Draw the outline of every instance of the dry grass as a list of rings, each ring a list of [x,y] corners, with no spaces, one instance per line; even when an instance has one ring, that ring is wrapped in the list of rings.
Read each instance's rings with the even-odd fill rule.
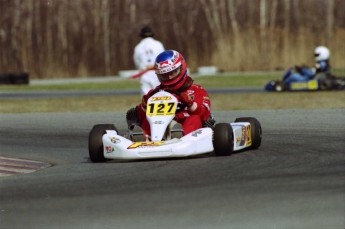
[[[331,92],[305,92],[283,93],[245,93],[223,94],[211,94],[212,106],[212,110],[227,110],[270,109],[306,108],[310,109],[315,108],[345,108],[345,91],[333,91]],[[12,100],[0,100],[0,113],[22,113],[45,112],[123,112],[134,106],[141,101],[139,96],[103,96],[99,97],[84,97],[68,98],[46,99],[34,99]]]
[[[320,36],[315,36],[315,31],[305,28],[300,28],[298,33],[286,34],[286,30],[279,28],[272,30],[268,30],[265,37],[258,36],[258,30],[255,27],[239,32],[236,37],[231,35],[231,33],[219,37],[216,42],[219,48],[214,50],[212,54],[211,64],[226,71],[268,70],[283,69],[296,65],[302,65],[313,66],[314,62],[313,51],[315,47],[324,44],[325,41],[320,40]],[[331,66],[339,68],[344,68],[344,48],[345,30],[335,30],[336,34],[332,40],[327,46],[331,51]],[[198,62],[192,64],[198,66]],[[257,40],[252,38],[257,36]]]
[[[332,92],[307,92],[265,93],[255,93],[237,94],[215,95],[211,95],[212,103],[212,108],[215,110],[237,110],[256,109],[277,109],[300,108],[345,108],[345,92],[336,91]],[[228,99],[224,99],[225,96]]]

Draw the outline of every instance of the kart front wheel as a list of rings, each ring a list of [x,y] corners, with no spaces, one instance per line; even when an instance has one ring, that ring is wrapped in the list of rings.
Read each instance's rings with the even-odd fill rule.
[[[92,162],[103,162],[107,160],[104,156],[103,149],[103,143],[102,138],[103,136],[106,132],[106,130],[113,130],[117,131],[116,127],[112,124],[96,124],[98,125],[94,125],[89,134],[89,140],[88,145],[89,151],[89,155]]]
[[[262,135],[262,130],[260,122],[255,118],[251,117],[243,117],[235,119],[235,123],[238,122],[249,122],[251,126],[251,131],[252,145],[248,148],[251,149],[257,149],[261,145]]]
[[[278,83],[277,81],[274,87],[274,90],[277,92],[281,92],[285,90],[285,86],[282,82],[278,81]]]
[[[227,156],[231,155],[233,151],[234,143],[233,130],[231,125],[227,123],[217,123],[214,128],[213,144],[214,148],[214,152],[216,156]]]

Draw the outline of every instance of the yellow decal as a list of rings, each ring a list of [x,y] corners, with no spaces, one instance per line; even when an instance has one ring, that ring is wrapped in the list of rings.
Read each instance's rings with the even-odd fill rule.
[[[306,89],[313,90],[317,90],[318,88],[318,84],[317,80],[311,80],[307,82],[297,82],[291,83],[290,87],[291,87],[292,90]]]
[[[151,116],[159,116],[174,115],[176,110],[177,105],[178,104],[173,102],[170,102],[166,103],[150,103],[147,108],[146,111],[146,115]]]
[[[291,84],[290,86],[292,90],[294,90],[303,89],[307,87],[307,83],[305,82],[299,82],[295,83],[291,83]]]
[[[129,146],[128,147],[127,149],[132,149],[140,147],[148,147],[159,146],[164,144],[164,142],[160,141],[156,142],[136,142]]]
[[[163,96],[161,97],[152,97],[152,99],[150,100],[154,101],[169,100],[173,99],[170,97],[172,96]]]
[[[245,126],[242,126],[242,135],[240,139],[240,144],[241,146],[245,144],[246,138],[246,130]]]
[[[317,90],[318,88],[318,84],[317,80],[310,80],[312,81],[308,81],[308,89],[313,90]]]
[[[251,129],[251,125],[248,125],[247,128],[247,135],[246,142],[246,146],[251,146],[252,144]]]

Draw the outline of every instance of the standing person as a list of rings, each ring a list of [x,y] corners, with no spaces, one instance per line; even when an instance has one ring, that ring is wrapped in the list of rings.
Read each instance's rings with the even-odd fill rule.
[[[154,39],[154,34],[150,27],[146,26],[141,29],[140,34],[141,40],[134,49],[134,53],[133,58],[136,68],[141,71],[136,75],[131,77],[134,78],[140,77],[141,94],[143,95],[147,93],[151,89],[155,88],[160,83],[153,69],[155,60],[158,54],[164,51],[165,49],[163,45],[160,41]]]
[[[167,50],[158,55],[155,61],[154,68],[160,82],[160,85],[150,91],[142,97],[142,102],[135,107],[130,109],[127,113],[126,117],[129,128],[134,124],[138,125],[142,128],[147,140],[149,140],[150,132],[150,127],[146,117],[146,108],[148,99],[154,94],[160,90],[168,90],[172,92],[179,102],[176,114],[174,120],[182,125],[183,133],[185,135],[193,131],[203,127],[209,127],[213,128],[215,121],[211,114],[211,102],[207,91],[202,87],[196,84],[194,84],[192,78],[187,73],[187,65],[183,56],[178,52],[174,50]]]

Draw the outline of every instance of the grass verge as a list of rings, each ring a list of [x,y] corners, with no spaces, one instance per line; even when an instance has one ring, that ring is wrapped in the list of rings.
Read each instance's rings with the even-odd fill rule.
[[[212,110],[227,110],[270,109],[309,108],[345,108],[345,91],[318,91],[316,92],[295,92],[273,93],[243,93],[221,94],[210,94],[212,105]],[[106,96],[59,98],[43,99],[0,99],[0,113],[22,113],[45,112],[111,112],[118,111],[123,112],[134,106],[140,102],[140,95],[135,96]],[[0,91],[17,91],[64,90],[109,90],[138,89],[139,85],[138,80],[118,79],[110,82],[96,83],[84,83],[39,85],[17,86],[0,86]],[[253,75],[249,74],[241,75],[227,75],[196,77],[194,78],[195,82],[207,88],[246,87],[263,87],[270,79],[279,79],[281,73],[265,74],[264,73]]]
[[[244,110],[275,109],[304,108],[345,108],[345,91],[330,91],[328,92],[312,92],[256,93],[213,94],[210,94],[212,105],[212,110],[217,110],[221,111],[228,110]],[[0,100],[0,113],[22,113],[45,112],[123,112],[134,106],[140,102],[140,96],[99,96],[95,97],[79,97],[65,98],[43,99],[29,99],[7,100]]]

